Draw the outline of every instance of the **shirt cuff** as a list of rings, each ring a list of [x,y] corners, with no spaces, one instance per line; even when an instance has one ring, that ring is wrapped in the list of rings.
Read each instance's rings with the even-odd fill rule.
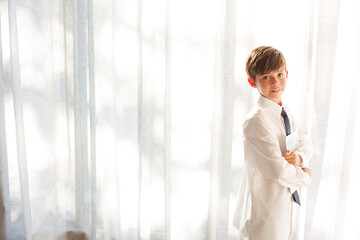
[[[307,167],[308,165],[307,160],[304,154],[300,152],[294,152],[296,153],[301,157],[303,162],[298,166],[302,168],[304,167]]]
[[[309,185],[311,184],[311,178],[309,174],[304,172],[305,178],[308,186]]]

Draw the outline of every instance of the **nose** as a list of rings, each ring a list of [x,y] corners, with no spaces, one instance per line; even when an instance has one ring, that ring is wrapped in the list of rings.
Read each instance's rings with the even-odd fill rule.
[[[273,84],[271,85],[276,86],[280,84],[280,79],[278,77],[274,77]]]

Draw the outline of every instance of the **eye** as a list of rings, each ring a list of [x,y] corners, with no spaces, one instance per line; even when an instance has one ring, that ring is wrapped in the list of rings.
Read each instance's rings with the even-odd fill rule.
[[[264,75],[263,80],[268,80],[269,78],[269,76],[265,76]]]
[[[283,77],[284,75],[284,73],[279,73],[279,77]]]

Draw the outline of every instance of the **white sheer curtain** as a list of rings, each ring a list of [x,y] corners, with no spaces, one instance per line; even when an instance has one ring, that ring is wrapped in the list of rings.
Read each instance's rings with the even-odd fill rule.
[[[232,212],[243,167],[241,136],[241,123],[259,95],[246,84],[244,65],[247,54],[258,45],[270,45],[280,49],[288,61],[289,79],[284,99],[312,139],[314,154],[310,164],[313,171],[312,185],[308,189],[302,216],[302,239],[360,239],[357,217],[360,213],[358,184],[360,180],[360,159],[356,151],[360,144],[360,126],[358,122],[360,111],[359,87],[357,70],[360,65],[360,4],[358,0],[254,1],[216,0],[75,0],[0,0],[0,7],[0,197],[0,239],[239,239],[238,233],[231,225]]]

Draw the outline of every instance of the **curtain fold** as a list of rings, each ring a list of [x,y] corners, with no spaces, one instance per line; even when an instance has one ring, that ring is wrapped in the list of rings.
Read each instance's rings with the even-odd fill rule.
[[[80,1],[75,1],[74,12],[74,66],[74,132],[75,136],[74,140],[75,152],[75,224],[76,230],[87,232],[89,232],[90,219],[89,218],[89,211],[91,208],[89,203],[90,195],[90,188],[89,184],[92,177],[89,174],[88,138],[88,54],[88,37],[87,35],[88,11],[87,1]]]
[[[312,102],[316,103],[313,110],[315,114],[312,114],[311,138],[313,146],[313,153],[312,160],[310,164],[310,168],[323,169],[325,141],[327,134],[330,107],[329,103],[332,95],[332,86],[334,75],[333,71],[337,46],[337,34],[339,15],[340,1],[336,0],[332,1],[320,1],[319,2],[316,51],[315,62],[315,73],[313,85],[313,98]],[[319,188],[321,174],[313,177],[312,187],[309,188],[306,215],[306,228],[311,230],[312,226],[316,204],[318,200]],[[317,236],[312,236],[314,238],[318,238],[326,234],[326,230]],[[311,236],[305,236],[311,238]]]
[[[284,99],[312,141],[314,154],[310,161],[313,177],[303,202],[301,239],[360,239],[356,220],[360,210],[357,203],[360,166],[356,151],[360,142],[358,82],[356,71],[360,62],[359,2],[355,0],[288,1],[284,0],[240,2],[233,0],[149,0],[75,0],[9,0],[0,2],[0,239],[241,239],[238,232],[231,226],[237,191],[243,171],[242,123],[257,99],[258,93],[248,85],[244,65],[247,54],[258,45],[270,45],[282,51],[286,57],[289,77]]]
[[[96,102],[95,67],[94,44],[94,34],[93,11],[93,1],[89,0],[88,5],[88,43],[89,49],[88,53],[89,63],[89,108],[90,140],[90,169],[91,180],[90,178],[91,186],[91,239],[96,239],[97,225],[97,180],[96,167],[97,169],[96,160],[96,118]]]
[[[0,48],[0,137],[1,141],[0,148],[0,167],[1,165],[0,174],[0,239],[5,239],[5,236],[9,234],[9,230],[10,228],[9,224],[10,220],[10,213],[8,210],[10,206],[9,181],[7,151],[6,133],[5,114],[5,90],[4,77],[3,70],[4,72],[3,63],[3,59],[2,48]],[[2,44],[1,23],[0,25],[0,47]]]
[[[234,84],[235,52],[236,35],[234,33],[236,30],[236,1],[228,1],[219,3],[219,10],[216,12],[219,17],[216,36],[215,57],[215,65],[213,103],[211,146],[211,160],[209,165],[210,173],[209,215],[208,218],[208,234],[207,239],[228,239],[229,214],[230,194],[231,189],[230,187],[231,177],[229,174],[231,171],[231,162],[233,127]]]
[[[26,145],[25,141],[23,109],[23,98],[21,82],[20,66],[19,61],[18,38],[17,18],[16,13],[17,7],[15,1],[8,1],[9,21],[10,45],[11,79],[14,110],[14,117],[16,129],[16,136],[17,156],[18,164],[21,195],[22,210],[24,221],[25,238],[31,238],[32,227],[31,206],[29,192],[28,172],[26,152]]]

